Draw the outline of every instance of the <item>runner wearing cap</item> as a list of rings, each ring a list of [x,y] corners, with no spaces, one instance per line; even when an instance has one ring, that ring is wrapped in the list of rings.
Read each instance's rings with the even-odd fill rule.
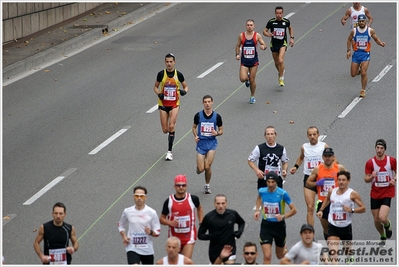
[[[285,247],[286,243],[286,228],[285,219],[290,217],[296,214],[296,208],[289,195],[284,189],[278,187],[277,183],[279,180],[278,176],[274,171],[270,171],[265,175],[267,187],[258,188],[258,196],[256,202],[256,210],[254,214],[254,219],[258,220],[260,216],[259,208],[262,207],[262,220],[260,228],[260,242],[263,253],[263,264],[271,264],[272,253],[271,250],[273,241],[274,239],[276,247],[275,252],[278,259],[282,259],[286,251]],[[290,211],[285,212],[285,204],[289,205]]]
[[[382,139],[377,139],[375,146],[376,155],[367,161],[365,167],[365,175],[364,179],[366,183],[371,183],[370,199],[371,210],[374,220],[375,227],[380,235],[380,239],[385,243],[386,238],[391,238],[392,234],[392,226],[388,216],[390,209],[391,199],[395,197],[397,170],[397,163],[396,158],[389,156],[385,154],[386,148],[386,141]]]
[[[286,253],[284,257],[280,262],[280,264],[307,264],[314,265],[320,263],[320,258],[321,254],[322,244],[314,242],[315,231],[313,226],[307,223],[303,224],[300,230],[300,235],[302,240],[298,242]]]
[[[328,220],[329,206],[327,205],[324,210],[322,210],[320,208],[327,195],[330,188],[334,188],[338,186],[337,173],[340,171],[346,171],[345,167],[335,162],[334,151],[331,147],[323,149],[322,157],[324,162],[317,166],[313,169],[311,174],[306,182],[306,186],[311,187],[317,186],[317,192],[318,200],[316,206],[316,212],[323,211],[323,217],[319,217],[319,218],[323,228],[323,233],[326,241],[328,237]]]
[[[186,175],[177,175],[174,180],[175,194],[170,195],[164,202],[160,220],[160,224],[169,226],[168,233],[168,237],[174,236],[178,237],[181,241],[180,251],[179,252],[189,258],[192,257],[194,247],[197,236],[197,232],[195,224],[195,211],[197,208],[197,214],[200,225],[204,216],[202,207],[199,198],[195,195],[186,192],[187,188],[187,180]]]

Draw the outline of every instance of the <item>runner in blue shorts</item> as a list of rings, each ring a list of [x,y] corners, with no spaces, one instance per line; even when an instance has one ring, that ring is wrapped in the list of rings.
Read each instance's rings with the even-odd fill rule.
[[[197,166],[196,170],[197,174],[199,174],[205,171],[205,179],[204,194],[210,194],[211,192],[210,185],[209,185],[211,178],[212,173],[211,168],[214,159],[216,148],[218,143],[216,137],[223,134],[223,125],[221,116],[212,109],[213,103],[213,98],[209,95],[205,95],[203,99],[204,110],[198,112],[194,117],[194,123],[192,129],[195,138],[197,155]]]

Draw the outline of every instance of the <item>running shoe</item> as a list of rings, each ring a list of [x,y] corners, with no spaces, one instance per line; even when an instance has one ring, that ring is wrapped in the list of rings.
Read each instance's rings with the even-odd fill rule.
[[[256,103],[256,99],[252,96],[251,95],[249,102],[251,104],[252,104]]]
[[[387,227],[384,226],[385,231],[386,235],[386,238],[391,238],[392,236],[392,232],[393,234],[391,226],[391,222],[392,221],[388,220],[389,224],[389,226]]]
[[[379,244],[380,247],[385,247],[386,245],[386,237],[380,237],[380,241],[381,240]]]
[[[365,90],[362,89],[359,94],[359,97],[363,98],[366,97],[366,93]]]
[[[204,188],[204,194],[211,194],[211,190],[209,185],[205,185]]]
[[[246,88],[247,87],[251,86],[250,85],[249,76],[250,78],[250,73],[248,73],[248,80],[245,81]]]
[[[284,85],[285,87],[284,80],[283,79],[279,78],[279,86],[283,87]]]
[[[171,151],[168,151],[165,158],[166,161],[172,161],[173,160],[173,156]]]

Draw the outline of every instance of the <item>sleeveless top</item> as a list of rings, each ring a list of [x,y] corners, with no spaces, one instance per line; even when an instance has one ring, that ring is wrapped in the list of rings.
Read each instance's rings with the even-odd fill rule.
[[[252,39],[246,39],[245,34],[245,32],[242,32],[242,36],[241,41],[242,39],[242,44],[241,63],[244,65],[253,65],[258,62],[258,55],[256,45],[257,47],[257,42],[256,38],[257,34],[255,31]]]
[[[317,187],[318,200],[320,201],[324,201],[327,195],[330,188],[334,188],[338,187],[338,183],[337,174],[339,171],[338,164],[334,162],[331,169],[327,169],[324,164],[320,164],[319,167],[318,174],[316,180],[317,181],[321,179],[325,179],[323,185]]]
[[[204,111],[200,111],[199,114],[199,122],[197,132],[199,139],[203,140],[205,139],[210,140],[217,139],[215,138],[217,137],[212,135],[212,130],[217,130],[217,124],[216,126],[217,120],[217,113],[213,110],[212,117],[208,119],[204,116]]]
[[[310,175],[313,169],[321,163],[323,162],[322,154],[325,147],[326,143],[322,142],[318,142],[316,145],[312,145],[308,143],[303,144],[304,152],[304,168],[303,173],[306,175]]]
[[[345,227],[351,224],[352,222],[352,214],[351,212],[347,212],[343,209],[343,205],[349,206],[352,210],[354,207],[354,203],[355,202],[350,199],[350,195],[353,190],[354,189],[348,188],[347,190],[344,194],[340,195],[336,193],[339,188],[334,188],[330,197],[331,202],[330,207],[330,211],[328,217],[328,222],[337,227]]]
[[[353,7],[353,6],[350,8],[351,12],[351,16],[350,14],[351,20],[351,29],[357,27],[357,23],[358,17],[360,14],[365,14],[364,8],[365,9],[363,5],[359,11],[356,11]]]
[[[180,86],[176,68],[174,71],[174,76],[170,79],[167,74],[165,68],[163,78],[160,84],[161,91],[159,92],[164,95],[164,99],[162,100],[161,101],[158,97],[158,104],[159,106],[174,107],[179,105],[180,103],[180,97],[179,84]]]
[[[178,261],[176,265],[184,265],[184,255],[180,254],[178,254]],[[165,256],[163,259],[163,265],[170,265],[168,261],[168,256]]]
[[[72,258],[70,254],[66,252],[66,247],[68,247],[72,229],[72,225],[68,224],[64,222],[62,226],[58,226],[54,225],[53,220],[43,224],[44,230],[44,234],[43,238],[44,242],[44,254],[51,257],[50,261],[59,264],[66,263],[70,263]]]
[[[370,28],[366,26],[365,29],[365,30],[362,34],[359,30],[361,29],[358,27],[354,29],[355,33],[353,37],[353,43],[352,41],[353,46],[353,50],[357,52],[370,52],[371,48],[371,41]]]

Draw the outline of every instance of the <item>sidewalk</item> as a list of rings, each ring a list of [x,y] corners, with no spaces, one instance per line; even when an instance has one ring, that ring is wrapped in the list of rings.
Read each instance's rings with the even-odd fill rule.
[[[79,49],[90,42],[104,36],[110,35],[124,25],[133,23],[145,16],[156,11],[160,8],[169,4],[165,3],[105,3],[100,6],[86,13],[29,36],[7,44],[3,44],[3,60],[2,64],[3,72],[3,83],[6,81],[35,68],[44,63],[53,59],[58,58],[69,52]]]

